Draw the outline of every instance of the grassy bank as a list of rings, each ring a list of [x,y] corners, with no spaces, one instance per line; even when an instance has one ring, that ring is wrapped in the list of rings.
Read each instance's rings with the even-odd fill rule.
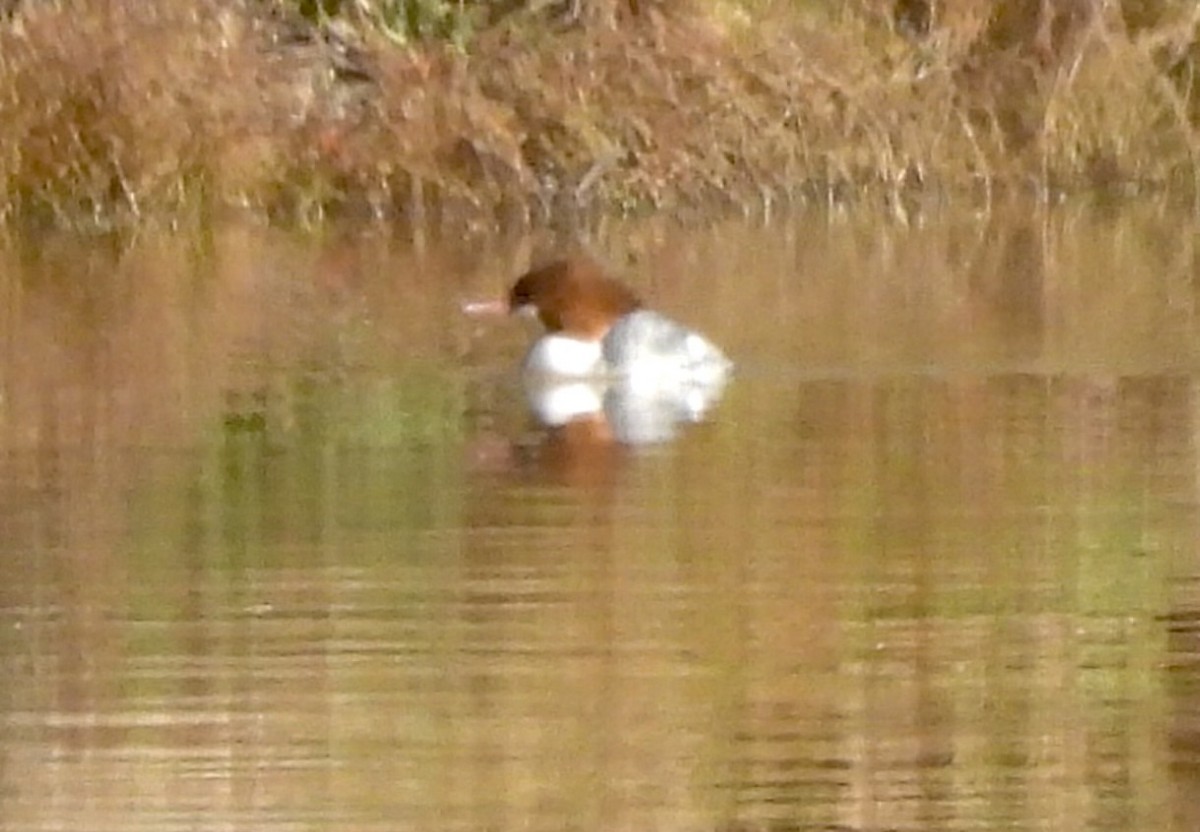
[[[57,223],[133,221],[238,209],[266,216],[311,219],[352,212],[424,223],[523,223],[598,211],[705,211],[781,200],[885,199],[902,208],[910,200],[954,194],[982,200],[1001,190],[1026,190],[1042,196],[1099,188],[1120,193],[1167,190],[1194,198],[1199,174],[1200,13],[1190,0],[1101,3],[1096,0],[964,0],[959,4],[894,0],[401,0],[349,3],[282,0],[9,0],[0,30],[0,216]]]

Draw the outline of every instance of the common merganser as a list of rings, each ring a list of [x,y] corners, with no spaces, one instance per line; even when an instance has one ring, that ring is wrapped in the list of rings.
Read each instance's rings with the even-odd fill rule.
[[[505,300],[463,302],[463,311],[476,318],[506,312],[533,313],[547,330],[531,345],[523,362],[523,385],[531,410],[542,425],[553,430],[569,426],[589,426],[590,435],[632,446],[671,440],[682,424],[700,421],[720,397],[733,365],[723,352],[698,333],[667,317],[647,309],[630,288],[603,273],[598,266],[585,258],[570,258],[538,267],[518,278]]]
[[[530,347],[523,364],[525,372],[553,378],[615,378],[635,382],[637,387],[648,385],[706,384],[722,380],[734,366],[723,352],[700,334],[663,315],[645,308],[639,298],[624,284],[607,275],[587,259],[561,259],[529,271],[516,281],[509,294],[509,308],[511,312],[535,313],[547,331]]]

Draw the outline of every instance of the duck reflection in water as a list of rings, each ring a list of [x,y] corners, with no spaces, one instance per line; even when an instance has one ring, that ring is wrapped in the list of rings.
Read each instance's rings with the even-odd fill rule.
[[[568,380],[528,377],[524,378],[524,388],[530,410],[539,423],[551,430],[579,423],[592,424],[595,438],[630,445],[646,445],[671,441],[677,434],[681,425],[700,422],[718,401],[724,387],[724,379],[714,379],[700,383],[693,381],[668,386],[640,384],[626,378]]]

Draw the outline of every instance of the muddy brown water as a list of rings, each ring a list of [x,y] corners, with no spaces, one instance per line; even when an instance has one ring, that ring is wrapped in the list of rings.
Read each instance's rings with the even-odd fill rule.
[[[411,246],[378,233],[294,234],[240,226],[187,237],[13,239],[0,248],[0,820],[3,830],[1180,830],[1200,829],[1200,557],[1197,515],[1200,343],[1197,223],[1160,206],[1031,208],[1011,212],[951,213],[907,222],[850,214],[683,230],[665,222],[607,228],[591,243],[659,307],[703,329],[738,361],[739,373],[702,419],[651,445],[621,445],[601,414],[547,429],[533,421],[513,369],[530,334],[519,322],[481,323],[457,315],[461,300],[500,291],[528,256],[526,241],[474,239]]]

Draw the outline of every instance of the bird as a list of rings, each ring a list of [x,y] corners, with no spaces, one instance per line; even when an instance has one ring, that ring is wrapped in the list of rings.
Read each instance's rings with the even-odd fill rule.
[[[648,307],[629,286],[608,274],[591,259],[574,257],[558,259],[526,272],[515,281],[508,294],[509,312],[537,317],[546,331],[532,343],[521,365],[524,373],[553,378],[618,378],[638,386],[673,385],[721,381],[734,367],[723,351],[698,332]]]

